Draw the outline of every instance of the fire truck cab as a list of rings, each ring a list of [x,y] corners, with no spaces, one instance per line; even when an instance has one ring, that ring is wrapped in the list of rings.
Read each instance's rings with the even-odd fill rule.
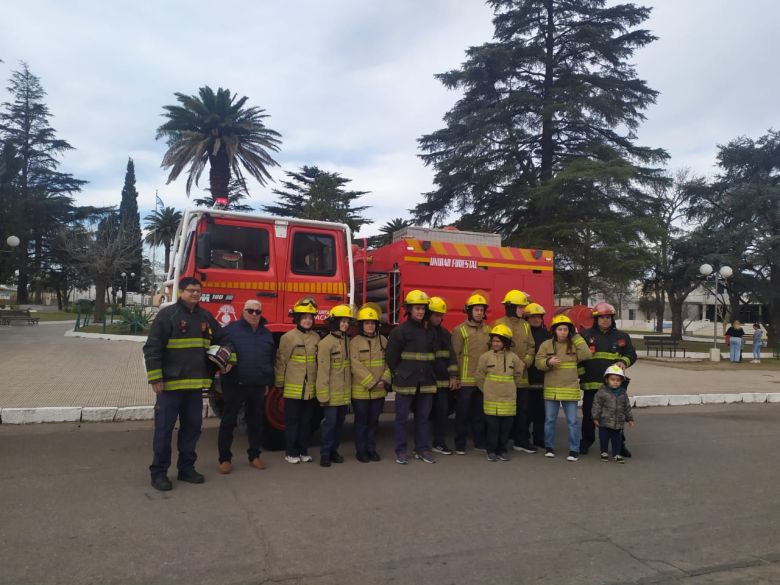
[[[318,305],[317,322],[324,322],[331,307],[341,303],[351,303],[354,279],[350,230],[345,224],[262,216],[227,211],[195,209],[186,211],[175,240],[167,283],[169,300],[176,298],[176,285],[183,276],[194,276],[202,282],[201,304],[223,325],[240,318],[244,301],[257,299],[263,304],[263,316],[269,321],[267,326],[274,334],[282,334],[294,326],[287,310],[303,295],[314,297]]]

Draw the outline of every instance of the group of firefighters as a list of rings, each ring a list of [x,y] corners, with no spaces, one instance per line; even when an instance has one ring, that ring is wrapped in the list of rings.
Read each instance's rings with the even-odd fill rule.
[[[283,335],[275,352],[259,300],[247,301],[241,318],[222,329],[198,301],[200,282],[188,277],[179,284],[180,300],[158,313],[144,349],[149,381],[158,397],[155,408],[154,459],[150,468],[153,487],[164,491],[173,488],[166,474],[171,462],[171,438],[176,419],[180,419],[178,480],[201,484],[205,479],[194,467],[202,414],[201,389],[210,386],[215,364],[220,369],[225,405],[219,433],[219,472],[225,474],[232,470],[230,447],[239,409],[246,408],[250,466],[265,469],[260,453],[265,390],[273,384],[283,392],[285,425],[285,461],[294,464],[310,462],[309,443],[317,403],[322,407],[320,465],[326,467],[345,461],[339,451],[347,408],[353,407],[356,459],[361,462],[381,461],[375,438],[387,392],[395,392],[394,439],[396,464],[408,464],[407,419],[414,413],[414,459],[435,464],[435,455],[465,455],[470,438],[474,449],[485,451],[488,461],[507,461],[510,434],[514,450],[531,454],[543,447],[547,457],[553,457],[557,412],[562,407],[568,422],[568,461],[587,453],[595,441],[595,429],[599,427],[601,459],[608,460],[607,441],[611,441],[614,461],[630,455],[623,440],[622,425],[633,423],[625,391],[628,379],[623,371],[637,360],[629,335],[616,329],[613,306],[600,302],[593,308],[594,325],[580,334],[569,317],[556,314],[547,326],[544,322],[545,309],[519,290],[508,290],[502,301],[504,314],[489,325],[487,296],[475,291],[465,302],[466,320],[450,332],[441,325],[448,310],[446,300],[415,289],[405,296],[405,320],[386,337],[380,331],[382,314],[377,304],[365,304],[355,312],[349,305],[335,305],[327,315],[328,334],[321,338],[313,327],[318,305],[311,297],[301,298],[290,311],[295,327]],[[447,434],[451,398],[455,401],[454,450],[448,446]],[[582,427],[577,420],[577,403],[582,397]],[[357,334],[347,335],[356,322]]]

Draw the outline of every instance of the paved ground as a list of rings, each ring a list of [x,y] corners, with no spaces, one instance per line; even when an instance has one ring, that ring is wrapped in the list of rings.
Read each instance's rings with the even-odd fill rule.
[[[203,486],[176,483],[167,495],[152,490],[147,483],[151,433],[149,423],[69,424],[0,427],[0,583],[17,585],[76,584],[347,584],[608,584],[719,585],[780,583],[780,468],[777,464],[780,404],[739,405],[642,410],[629,436],[635,457],[624,465],[603,463],[589,455],[576,463],[518,454],[509,463],[490,463],[474,451],[465,457],[451,456],[432,466],[416,462],[401,468],[388,460],[362,465],[350,457],[345,464],[324,470],[314,465],[290,466],[271,453],[267,472],[252,471],[237,455],[237,471],[229,476],[216,475],[216,430],[211,422],[201,439],[199,468],[208,476]],[[390,453],[391,425],[385,420],[381,432],[381,452]],[[563,449],[564,429],[560,424],[557,439]],[[239,438],[236,453],[246,447]]]
[[[0,408],[51,406],[142,406],[154,404],[154,399],[147,383],[140,342],[114,341],[65,337],[65,331],[72,328],[71,324],[43,323],[37,327],[19,326],[0,328],[0,369],[3,373],[3,391],[0,395]],[[780,371],[764,369],[759,365],[748,374],[735,371],[689,371],[666,367],[649,361],[643,361],[641,360],[629,371],[632,378],[630,391],[633,395],[755,392],[780,392]]]

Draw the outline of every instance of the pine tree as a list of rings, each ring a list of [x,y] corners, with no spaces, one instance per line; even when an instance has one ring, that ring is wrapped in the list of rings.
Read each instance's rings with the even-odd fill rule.
[[[553,247],[561,285],[587,302],[596,273],[611,281],[615,270],[638,272],[647,259],[642,249],[642,231],[647,223],[645,186],[659,179],[657,170],[649,166],[667,159],[665,151],[635,145],[635,132],[644,117],[643,110],[655,101],[657,93],[640,80],[629,60],[635,51],[656,39],[649,31],[635,28],[649,17],[649,9],[631,4],[606,5],[605,0],[488,0],[494,11],[495,40],[469,49],[463,67],[437,76],[447,88],[462,90],[463,96],[445,116],[446,127],[419,139],[424,163],[435,168],[435,187],[414,210],[417,220],[439,224],[452,212],[462,215],[457,222],[478,229],[500,233],[508,244]]]
[[[46,264],[53,239],[60,228],[74,212],[71,195],[79,190],[85,182],[60,171],[58,157],[72,148],[68,142],[57,138],[55,131],[49,124],[50,111],[43,100],[46,94],[38,78],[32,74],[24,62],[19,70],[13,72],[7,88],[12,100],[3,103],[0,112],[0,140],[13,147],[19,159],[18,168],[14,176],[6,179],[8,189],[12,190],[17,203],[14,230],[21,241],[16,259],[19,272],[17,298],[19,303],[29,302],[28,285],[40,281],[46,271]]]
[[[338,173],[324,171],[315,166],[303,166],[299,172],[286,172],[288,180],[282,181],[282,188],[271,191],[280,198],[275,204],[262,206],[263,211],[275,215],[297,218],[346,223],[354,233],[362,226],[373,222],[360,214],[368,208],[368,206],[353,207],[354,201],[369,192],[365,191],[348,191],[343,188],[351,181],[343,177]]]
[[[126,274],[135,274],[135,277],[127,277],[127,289],[137,291],[142,272],[142,235],[137,201],[138,195],[136,188],[136,179],[133,159],[129,158],[127,163],[126,172],[119,211],[119,222],[120,228],[125,234],[126,241],[134,243],[131,255],[131,262]],[[126,292],[124,289],[125,280],[121,278],[121,285],[123,292],[122,305],[126,304]]]

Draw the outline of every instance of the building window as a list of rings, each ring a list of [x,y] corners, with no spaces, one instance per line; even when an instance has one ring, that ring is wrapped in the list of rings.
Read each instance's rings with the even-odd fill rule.
[[[632,321],[636,320],[636,310],[634,309],[629,309],[629,320]]]

